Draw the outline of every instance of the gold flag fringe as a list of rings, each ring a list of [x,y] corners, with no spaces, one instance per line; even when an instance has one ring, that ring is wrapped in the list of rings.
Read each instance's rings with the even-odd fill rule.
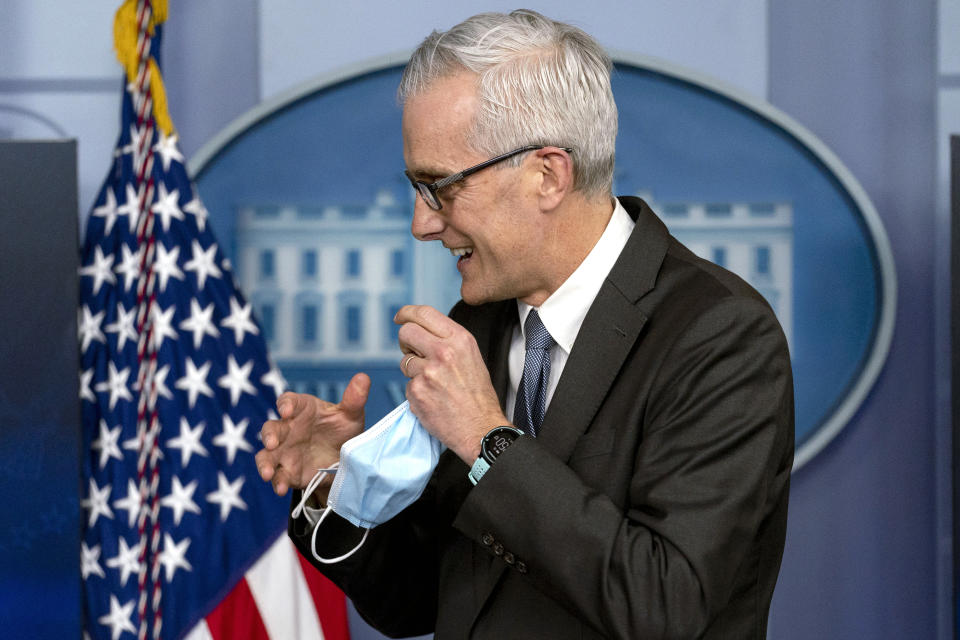
[[[118,59],[124,68],[129,83],[136,83],[140,64],[138,49],[139,26],[137,19],[137,0],[126,0],[115,13],[114,26],[114,46]],[[149,74],[149,87],[154,119],[158,128],[168,136],[173,133],[173,125],[169,114],[165,90],[159,67],[152,55],[147,62],[147,70]],[[151,37],[154,33],[156,26],[166,21],[168,13],[168,0],[151,0],[152,13],[146,30]]]

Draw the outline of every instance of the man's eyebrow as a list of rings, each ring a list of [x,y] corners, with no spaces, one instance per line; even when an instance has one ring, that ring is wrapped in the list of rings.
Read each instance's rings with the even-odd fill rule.
[[[434,167],[427,168],[421,167],[419,168],[407,169],[407,173],[415,178],[433,181],[436,179],[441,179],[456,172],[450,172]]]

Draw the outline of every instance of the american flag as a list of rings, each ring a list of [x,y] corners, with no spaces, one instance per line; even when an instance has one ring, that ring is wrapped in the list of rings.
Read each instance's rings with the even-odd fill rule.
[[[254,462],[258,431],[285,385],[280,372],[270,364],[264,340],[246,300],[235,287],[230,266],[211,229],[205,208],[188,176],[167,111],[158,60],[166,1],[129,0],[119,9],[115,23],[116,49],[125,69],[121,130],[110,171],[88,220],[80,272],[79,344],[81,352],[80,389],[83,425],[83,459],[81,571],[85,638],[161,638],[340,639],[348,637],[344,596],[305,562],[285,536],[288,504],[259,479]]]

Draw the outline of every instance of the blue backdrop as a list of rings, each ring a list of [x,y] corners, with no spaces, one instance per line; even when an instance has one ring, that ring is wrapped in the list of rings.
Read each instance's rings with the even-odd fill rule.
[[[860,374],[876,337],[883,292],[875,246],[858,205],[842,183],[815,153],[789,131],[733,99],[666,73],[621,63],[614,73],[614,90],[620,110],[616,183],[617,194],[650,193],[657,202],[757,203],[788,202],[793,218],[792,295],[792,355],[796,381],[798,445],[803,443],[836,410]],[[224,145],[197,175],[197,183],[218,233],[236,251],[236,212],[245,205],[329,206],[344,203],[373,203],[378,191],[389,190],[397,201],[408,203],[407,216],[412,215],[412,190],[403,175],[399,111],[394,96],[401,69],[395,66],[323,87],[266,115]],[[403,383],[396,366],[398,354],[378,367],[359,361],[354,365],[375,375],[371,415],[383,415],[395,404],[396,397],[384,392],[387,382]],[[451,261],[450,268],[429,272],[420,287],[443,292],[441,309],[454,304],[459,280]],[[351,372],[349,361],[326,367],[319,360],[315,369],[298,368],[292,379],[311,375],[346,382]],[[356,240],[375,246],[377,237]]]

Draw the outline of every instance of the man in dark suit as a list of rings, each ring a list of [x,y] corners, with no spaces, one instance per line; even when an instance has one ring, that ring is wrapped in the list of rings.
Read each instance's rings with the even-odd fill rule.
[[[585,32],[527,11],[476,16],[444,33],[434,33],[415,51],[402,82],[404,153],[408,176],[419,192],[411,231],[420,240],[440,240],[458,259],[463,299],[448,316],[428,307],[405,307],[397,314],[409,406],[429,432],[448,447],[421,499],[372,531],[359,551],[341,563],[317,566],[345,590],[366,620],[392,636],[435,632],[439,638],[765,638],[767,614],[782,555],[793,448],[792,380],[786,342],[769,305],[738,277],[697,257],[674,239],[641,199],[610,197],[617,112],[609,86],[610,60]],[[369,379],[358,374],[337,406],[298,394],[284,394],[278,404],[281,419],[264,424],[257,468],[279,493],[304,488],[315,470],[338,460],[340,444],[361,431]],[[352,548],[361,532],[345,520],[331,517],[318,544],[327,557]],[[307,558],[312,558],[312,522],[294,517],[289,533]],[[322,503],[328,489],[321,487],[311,498]]]

